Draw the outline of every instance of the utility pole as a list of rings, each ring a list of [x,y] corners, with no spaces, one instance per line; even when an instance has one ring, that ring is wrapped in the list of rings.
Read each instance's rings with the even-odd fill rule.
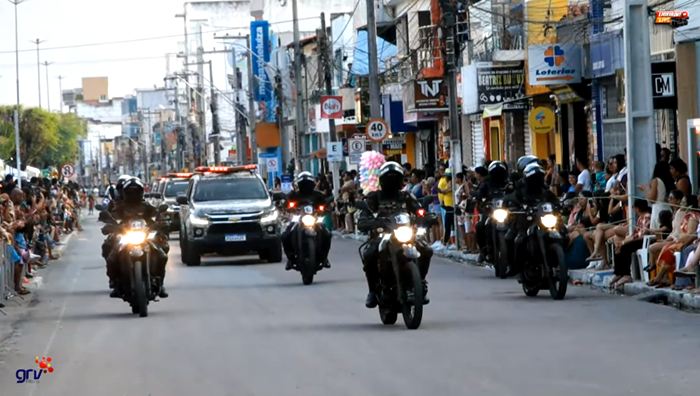
[[[38,96],[39,108],[43,107],[42,106],[41,95],[41,85],[40,64],[41,66],[40,57],[40,44],[44,43],[45,41],[46,40],[41,40],[38,38],[35,40],[29,42],[31,42],[35,44],[37,48],[37,62],[38,84]]]
[[[321,53],[322,65],[324,72],[325,87],[327,96],[333,94],[332,82],[333,78],[332,51],[332,46],[329,37],[326,33],[325,13],[321,12],[321,30],[318,36],[321,47]],[[333,190],[334,198],[338,196],[340,184],[338,162],[330,162],[332,176]],[[329,120],[329,138],[330,142],[336,142],[337,140],[335,125],[335,119],[331,118]]]
[[[196,99],[198,116],[201,130],[199,136],[199,150],[198,157],[196,161],[196,166],[202,166],[204,163],[203,159],[206,155],[206,115],[204,107],[203,69],[204,61],[203,55],[204,55],[202,32],[202,24],[198,23],[198,30],[199,44],[197,50],[197,54],[198,90],[199,94]]]
[[[256,116],[255,103],[253,89],[254,84],[252,52],[251,45],[251,39],[250,35],[246,35],[247,58],[248,58],[247,64],[248,70],[248,121],[251,152],[251,164],[258,164],[257,140],[255,127],[256,123]],[[297,35],[298,33],[298,21],[297,23]],[[247,149],[246,151],[246,158],[247,156]],[[296,5],[296,0],[294,0],[294,1]]]
[[[46,86],[47,92],[47,109],[50,113],[51,110],[50,105],[49,80],[49,75],[48,66],[54,63],[55,62],[52,62],[44,61],[43,64],[46,68],[46,74],[47,88]]]
[[[374,0],[366,0],[367,18],[368,43],[369,83],[370,105],[370,119],[377,118],[381,118],[381,97],[378,72],[378,56],[376,26],[376,9]],[[373,150],[377,151],[381,151],[380,143],[372,143]]]
[[[231,46],[231,50],[233,59],[234,77],[235,102],[234,106],[236,119],[236,161],[237,165],[241,165],[245,163],[245,158],[247,151],[245,147],[245,135],[243,129],[243,125],[244,121],[242,116],[240,113],[241,108],[240,105],[240,98],[239,94],[241,89],[241,77],[239,68],[237,66],[237,54],[235,46]]]
[[[18,36],[18,5],[24,2],[26,0],[9,0],[14,6],[15,32],[16,83],[16,107],[14,111],[15,144],[15,154],[17,174],[17,185],[20,189],[22,187],[21,176],[20,140],[19,121],[20,97],[19,68],[19,59]]]
[[[213,71],[212,60],[207,61],[209,62],[210,95],[212,116],[212,130],[214,150],[214,161],[216,166],[219,166],[221,163],[220,150],[220,126],[218,118],[218,109],[217,96],[214,91],[213,75]]]
[[[456,7],[455,3],[442,2],[441,6],[444,16],[445,25],[443,37],[445,37],[445,51],[447,63],[447,73],[449,108],[450,142],[450,153],[452,173],[452,195],[457,189],[455,183],[455,175],[460,172],[461,166],[461,155],[459,111],[459,107],[457,97],[458,84],[457,83],[457,77],[459,62],[459,57],[461,56],[460,45],[457,35],[456,22]],[[456,236],[458,227],[457,216],[454,216],[454,224],[453,231]],[[458,248],[461,244],[459,238],[454,238]]]
[[[55,77],[59,80],[59,84],[60,100],[60,113],[63,113],[64,104],[63,100],[62,89],[62,80],[67,77],[65,76],[59,76]]]
[[[296,115],[295,119],[296,129],[295,137],[297,142],[294,149],[295,168],[297,172],[301,172],[301,163],[300,158],[301,152],[300,148],[304,123],[303,112],[303,103],[304,88],[302,87],[301,70],[302,56],[301,52],[300,37],[298,18],[298,9],[297,0],[292,0],[293,18],[294,61],[294,69],[296,93]],[[372,0],[368,0],[368,3],[373,2]],[[375,50],[376,52],[376,43]]]

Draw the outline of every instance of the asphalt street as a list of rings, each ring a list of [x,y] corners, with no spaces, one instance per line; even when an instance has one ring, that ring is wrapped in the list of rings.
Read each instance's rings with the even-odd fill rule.
[[[86,220],[86,231],[74,237],[61,260],[44,274],[44,287],[33,295],[37,299],[11,339],[0,345],[0,396],[181,396],[198,395],[227,396],[298,396],[551,395],[696,395],[700,386],[700,316],[572,285],[565,301],[553,301],[545,291],[536,298],[525,297],[516,281],[495,279],[490,271],[435,259],[429,275],[431,304],[426,307],[422,326],[413,332],[404,328],[401,317],[395,326],[382,326],[377,311],[364,308],[366,285],[357,254],[358,242],[334,238],[331,256],[332,268],[321,272],[312,286],[303,286],[298,272],[284,270],[284,264],[263,264],[255,258],[206,258],[201,267],[186,267],[181,263],[177,241],[173,238],[166,283],[171,297],[151,305],[147,319],[132,315],[126,302],[108,298],[106,271],[99,252],[103,237],[94,218]],[[51,357],[54,372],[41,375],[39,383],[17,383],[16,370],[36,368],[36,357]]]

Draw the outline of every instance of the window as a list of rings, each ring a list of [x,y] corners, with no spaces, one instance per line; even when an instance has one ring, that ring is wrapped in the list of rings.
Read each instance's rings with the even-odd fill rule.
[[[101,95],[100,98],[100,100],[107,100],[107,99],[106,95]]]
[[[185,192],[190,181],[178,181],[172,182],[167,184],[164,195],[166,197],[176,197],[177,195]]]
[[[230,178],[217,178],[200,180],[194,192],[193,201],[197,202],[210,201],[245,200],[259,200],[268,198],[268,191],[259,179],[252,177],[232,177]]]

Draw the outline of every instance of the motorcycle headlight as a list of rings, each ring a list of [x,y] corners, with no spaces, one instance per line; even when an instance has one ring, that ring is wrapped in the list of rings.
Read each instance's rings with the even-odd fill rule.
[[[493,217],[500,223],[504,222],[508,216],[508,211],[504,209],[495,209],[493,213]]]
[[[140,244],[144,242],[147,236],[146,232],[140,231],[129,231],[123,236],[122,237],[122,241],[127,244],[136,245]]]
[[[261,218],[261,223],[270,223],[275,221],[278,219],[279,213],[277,210],[273,210],[273,211],[268,213]]]
[[[541,222],[544,227],[549,228],[554,228],[557,222],[557,218],[555,215],[551,214],[547,214],[541,217]]]
[[[209,220],[205,218],[201,218],[197,217],[192,214],[191,216],[190,214],[190,223],[194,226],[205,226],[209,225]]]
[[[410,227],[404,226],[403,226],[394,230],[394,235],[398,241],[402,243],[406,243],[410,241],[413,237],[413,231]]]
[[[316,221],[316,219],[311,215],[303,215],[301,219],[302,224],[307,227],[311,227],[315,225]]]

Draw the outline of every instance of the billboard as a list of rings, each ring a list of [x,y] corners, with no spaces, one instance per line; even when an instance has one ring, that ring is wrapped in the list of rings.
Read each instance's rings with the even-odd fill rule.
[[[581,48],[578,44],[566,43],[553,43],[555,44],[535,45],[528,46],[528,56],[529,84],[533,86],[538,85],[547,85],[572,84],[581,82],[582,74],[582,65]]]
[[[253,89],[255,100],[261,102],[266,102],[270,99],[272,87],[270,79],[266,70],[266,66],[270,61],[270,38],[269,25],[268,21],[261,20],[257,21],[251,21],[251,48],[253,56],[252,62],[254,79],[254,85]]]
[[[521,109],[527,107],[527,101],[522,101],[518,102],[515,100],[525,96],[524,91],[524,71],[522,66],[495,66],[491,65],[477,65],[477,89],[479,109],[482,110],[488,106],[500,104],[506,102],[503,109]]]

